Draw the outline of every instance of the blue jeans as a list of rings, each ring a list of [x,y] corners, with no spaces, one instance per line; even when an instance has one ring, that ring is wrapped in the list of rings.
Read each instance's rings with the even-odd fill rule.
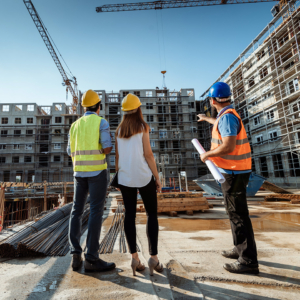
[[[70,217],[69,230],[69,239],[71,254],[77,254],[81,255],[82,251],[80,244],[82,221],[82,217],[88,194],[90,194],[90,212],[88,224],[87,247],[87,251],[85,258],[89,260],[96,260],[100,257],[98,253],[100,244],[99,242],[102,224],[102,218],[107,189],[107,170],[103,170],[99,175],[92,177],[74,177],[74,199],[73,206]]]

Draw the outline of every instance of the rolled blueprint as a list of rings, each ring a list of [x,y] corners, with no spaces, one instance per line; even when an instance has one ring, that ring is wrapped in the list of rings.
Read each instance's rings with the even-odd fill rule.
[[[224,183],[225,182],[225,178],[224,177],[220,172],[218,169],[211,160],[207,159],[205,162],[211,173],[215,179],[216,180],[220,183]],[[199,153],[200,155],[206,152],[200,143],[197,139],[193,139],[192,142],[194,146]]]

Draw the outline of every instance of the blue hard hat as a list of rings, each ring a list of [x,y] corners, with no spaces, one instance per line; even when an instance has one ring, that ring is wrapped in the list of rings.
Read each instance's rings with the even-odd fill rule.
[[[223,82],[215,82],[217,83],[213,84],[209,91],[208,95],[209,97],[220,98],[226,98],[232,95],[229,85]]]

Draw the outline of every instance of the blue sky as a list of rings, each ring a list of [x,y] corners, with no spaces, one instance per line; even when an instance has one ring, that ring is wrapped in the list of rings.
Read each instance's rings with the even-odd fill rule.
[[[121,89],[145,89],[163,85],[160,70],[167,69],[166,84],[169,89],[195,88],[197,100],[206,89],[246,47],[252,40],[267,24],[272,18],[270,11],[275,2],[265,3],[174,9],[110,13],[95,13],[95,7],[110,3],[127,3],[123,0],[51,0],[33,0],[34,5],[71,70],[78,80],[79,89],[83,91],[90,89],[104,89],[108,91],[117,91]],[[0,50],[0,102],[34,102],[45,105],[54,102],[66,102],[65,88],[61,85],[62,79],[31,18],[22,0],[2,0],[0,14],[1,37]],[[67,103],[71,101],[70,94]]]

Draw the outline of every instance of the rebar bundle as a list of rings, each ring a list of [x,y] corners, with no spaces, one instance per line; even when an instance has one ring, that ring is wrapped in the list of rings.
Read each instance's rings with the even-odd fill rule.
[[[26,227],[12,236],[5,240],[0,243],[0,257],[17,257],[21,254],[18,251],[18,244],[33,234],[38,233],[42,230],[47,228],[56,223],[69,216],[72,208],[72,202],[60,208],[50,212],[33,224]]]
[[[125,235],[124,228],[124,210],[123,205],[119,204],[115,212],[112,222],[108,231],[104,237],[100,245],[99,253],[102,254],[113,253],[114,246],[116,242],[118,236],[119,234],[119,249],[120,253],[127,253],[127,248]],[[137,251],[140,251],[138,245],[137,246]]]
[[[63,256],[67,254],[69,250],[68,236],[69,224],[69,216],[66,217],[52,225],[40,231],[21,241],[18,245],[18,250],[19,257],[30,256]],[[84,211],[82,219],[82,229],[81,234],[83,234],[87,228],[88,224],[88,220],[90,212],[90,208],[89,204],[87,204]]]

